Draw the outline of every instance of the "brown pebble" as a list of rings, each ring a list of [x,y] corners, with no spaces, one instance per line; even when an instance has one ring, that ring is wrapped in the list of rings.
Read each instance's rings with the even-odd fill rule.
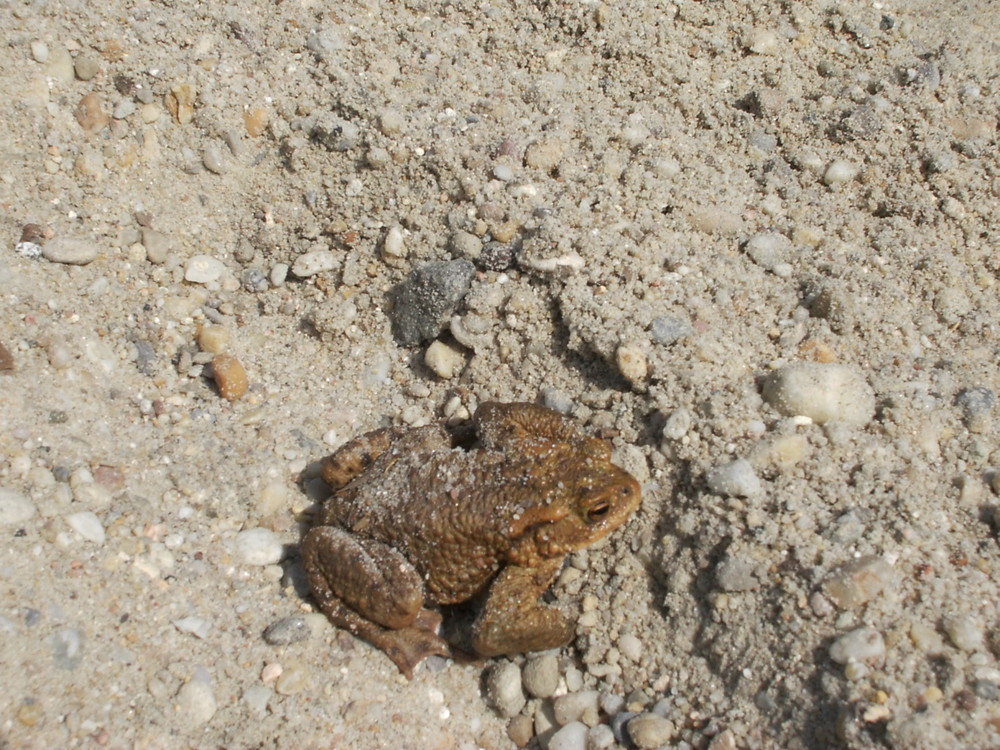
[[[32,223],[27,223],[22,228],[22,232],[20,242],[27,242],[42,245],[49,236],[44,226]]]
[[[264,108],[257,108],[243,113],[243,117],[245,128],[248,134],[253,137],[258,137],[263,134],[268,124],[270,115],[269,111]]]
[[[173,85],[164,97],[165,106],[178,124],[184,125],[190,122],[194,116],[194,107],[197,95],[197,91],[194,85],[189,83],[179,83]]]
[[[119,469],[115,467],[103,464],[94,468],[92,473],[95,481],[102,486],[109,490],[115,492],[119,490],[124,486],[125,478],[124,473]]]
[[[221,396],[232,402],[236,401],[243,397],[248,389],[248,380],[246,372],[240,361],[234,356],[226,354],[219,354],[212,358],[212,367],[214,378]]]
[[[95,93],[90,93],[81,98],[74,112],[77,121],[87,136],[95,134],[107,125],[111,118],[103,109],[100,97]]]
[[[507,733],[510,740],[519,748],[525,747],[531,740],[534,734],[532,720],[527,716],[520,714],[511,718],[508,724]]]
[[[5,346],[1,341],[0,343],[0,373],[9,374],[13,372],[14,368],[14,361],[13,356],[9,350]]]

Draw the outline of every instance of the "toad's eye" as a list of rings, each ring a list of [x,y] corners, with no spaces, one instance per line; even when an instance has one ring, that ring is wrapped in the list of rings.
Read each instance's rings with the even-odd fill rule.
[[[610,504],[606,502],[602,502],[589,509],[587,513],[588,519],[595,522],[606,516],[610,509]]]

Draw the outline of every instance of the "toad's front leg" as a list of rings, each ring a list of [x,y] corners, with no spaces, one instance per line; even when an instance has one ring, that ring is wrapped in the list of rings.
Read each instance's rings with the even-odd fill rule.
[[[423,608],[425,591],[420,575],[402,554],[387,545],[371,540],[357,538],[341,528],[330,526],[318,526],[307,533],[300,547],[311,590],[322,611],[337,625],[366,640],[385,652],[407,678],[411,678],[413,670],[425,657],[431,655],[451,656],[452,652],[448,644],[434,632],[441,619],[437,614]]]
[[[485,657],[544,650],[563,646],[571,640],[574,634],[574,623],[557,608],[538,603],[538,599],[545,591],[562,566],[563,558],[557,556],[530,567],[509,565],[501,571],[491,585],[486,602],[473,628],[472,646],[477,653]]]

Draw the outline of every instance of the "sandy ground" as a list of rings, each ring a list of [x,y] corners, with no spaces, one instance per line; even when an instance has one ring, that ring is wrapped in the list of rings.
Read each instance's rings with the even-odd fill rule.
[[[7,104],[0,134],[0,338],[14,367],[0,373],[0,742],[5,747],[452,748],[660,746],[704,748],[979,748],[1000,746],[1000,650],[997,447],[1000,173],[997,137],[1000,8],[989,0],[957,3],[544,2],[168,2],[0,1],[0,89]],[[352,435],[383,425],[464,419],[485,399],[543,401],[613,441],[617,459],[644,482],[644,506],[607,544],[572,557],[553,590],[554,601],[581,616],[576,641],[543,663],[558,683],[519,685],[524,658],[478,666],[431,660],[407,683],[382,654],[313,616],[296,549],[311,504],[324,495],[315,462]],[[477,264],[469,289],[430,341],[403,346],[392,327],[394,288],[423,263],[461,258]],[[217,386],[210,360],[220,350],[240,360],[250,387],[242,396],[239,371]],[[799,387],[782,368],[805,361],[825,374]],[[265,628],[295,615],[306,624],[266,638]]]

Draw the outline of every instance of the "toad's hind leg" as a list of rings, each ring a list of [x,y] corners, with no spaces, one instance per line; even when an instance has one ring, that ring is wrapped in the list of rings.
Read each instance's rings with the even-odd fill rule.
[[[545,650],[562,646],[571,640],[575,631],[574,624],[557,608],[538,603],[538,599],[545,591],[561,567],[563,558],[552,558],[530,567],[510,565],[503,569],[491,585],[484,606],[473,628],[473,649],[482,657]]]
[[[451,648],[434,631],[439,621],[438,616],[424,608],[424,588],[420,576],[401,554],[386,545],[370,540],[359,540],[338,527],[322,526],[307,532],[300,547],[311,590],[322,611],[337,625],[368,641],[385,652],[408,678],[422,659],[432,654],[451,657]]]
[[[323,460],[321,467],[322,478],[335,491],[345,486],[354,478],[361,473],[399,438],[404,431],[400,428],[383,428],[363,434],[349,441]]]

